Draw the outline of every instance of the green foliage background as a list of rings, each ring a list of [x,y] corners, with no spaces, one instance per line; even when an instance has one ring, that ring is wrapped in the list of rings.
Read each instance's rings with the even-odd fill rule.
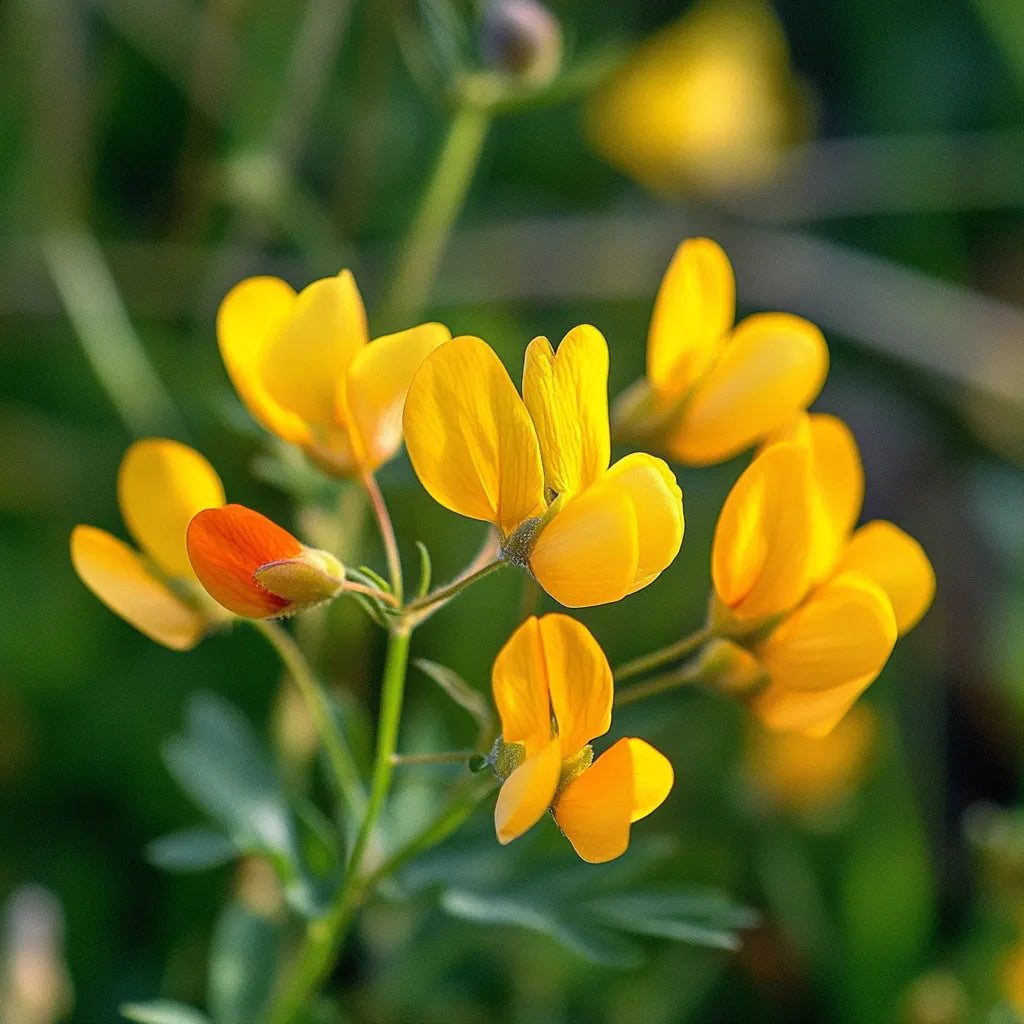
[[[615,732],[645,736],[671,756],[678,781],[665,809],[636,829],[635,865],[650,885],[711,885],[764,914],[737,955],[649,938],[641,966],[610,970],[526,929],[452,920],[428,896],[372,904],[331,982],[353,1022],[838,1022],[992,1020],[999,963],[1013,936],[999,884],[980,872],[962,834],[963,810],[980,799],[1019,805],[1024,725],[1024,394],[999,396],[973,368],[998,352],[1019,369],[1024,356],[1024,28],[1013,0],[779,2],[796,68],[816,86],[825,138],[931,142],[950,157],[935,180],[929,159],[897,159],[876,204],[833,216],[774,213],[771,192],[754,204],[659,203],[601,163],[584,142],[577,101],[543,106],[496,123],[428,314],[489,340],[516,375],[528,339],[594,322],[612,346],[612,395],[640,375],[653,291],[675,243],[690,233],[719,236],[737,261],[742,309],[787,307],[823,322],[834,365],[818,408],[845,416],[860,440],[868,474],[867,517],[890,517],[921,540],[938,570],[939,594],[929,617],[900,647],[868,697],[883,717],[879,755],[861,792],[828,817],[794,822],[762,804],[742,769],[743,711],[689,692],[618,714]],[[232,884],[232,869],[169,876],[145,862],[148,841],[202,820],[168,775],[158,750],[180,728],[189,694],[208,689],[232,700],[264,731],[277,698],[279,667],[256,635],[241,628],[182,656],[160,649],[110,614],[74,577],[66,551],[71,527],[85,521],[124,536],[114,496],[117,465],[131,438],[85,357],[52,273],[69,267],[87,298],[105,295],[96,263],[67,256],[66,238],[94,237],[131,323],[176,407],[144,406],[141,432],[168,433],[199,447],[222,473],[229,495],[301,530],[268,440],[239,407],[217,356],[213,319],[220,296],[243,275],[274,271],[297,285],[351,264],[368,300],[374,334],[402,326],[373,320],[388,257],[406,227],[444,131],[444,110],[412,80],[391,28],[403,4],[193,0],[13,0],[0,13],[0,521],[0,897],[31,881],[51,888],[63,903],[77,1023],[114,1020],[118,1004],[162,994],[201,1006],[211,932]],[[680,470],[688,524],[682,555],[655,585],[624,602],[582,614],[615,663],[689,632],[704,616],[711,529],[741,461],[711,470]],[[449,665],[486,692],[491,661],[520,618],[523,578],[506,571],[442,612],[416,636],[415,654]],[[403,456],[381,474],[409,566],[417,537],[431,548],[437,580],[455,574],[475,551],[483,530],[440,509],[423,493]],[[627,46],[680,12],[672,2],[601,4],[567,0],[553,5],[565,27],[570,66]],[[334,688],[372,706],[382,641],[353,605],[342,604],[320,663]],[[793,241],[811,238],[829,254],[868,254],[899,317],[890,326],[854,314],[864,283],[843,259],[819,266],[813,309],[770,297],[777,281],[801,281]],[[402,746],[407,751],[470,744],[473,730],[424,675],[412,672]],[[549,821],[524,843],[498,850],[481,811],[468,830],[502,879],[563,846]],[[907,1008],[938,969],[964,984],[967,1016],[926,1018]],[[413,821],[451,775],[444,767],[402,774],[396,804]],[[967,297],[991,297],[966,335],[935,320]],[[345,544],[380,565],[372,531],[353,520]],[[99,307],[100,339],[114,346],[109,308]],[[904,325],[917,324],[930,343],[907,346]]]

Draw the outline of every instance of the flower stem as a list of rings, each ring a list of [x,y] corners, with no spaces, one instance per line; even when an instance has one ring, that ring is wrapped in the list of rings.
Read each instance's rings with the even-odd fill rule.
[[[412,614],[414,623],[418,624],[449,600],[481,579],[510,564],[504,558],[498,557],[479,568],[468,571],[449,583],[406,605],[404,611]]]
[[[473,750],[464,750],[417,754],[403,754],[395,753],[391,755],[392,764],[397,765],[451,764],[466,762],[478,752]]]
[[[622,707],[683,686],[698,685],[705,681],[700,671],[692,667],[688,667],[661,674],[614,694],[613,707]]]
[[[298,687],[326,751],[339,791],[353,818],[361,819],[365,813],[367,800],[353,757],[324,694],[304,656],[292,636],[277,622],[270,620],[250,620],[254,628],[263,635],[275,650],[289,674]]]
[[[475,172],[492,117],[490,111],[478,102],[463,98],[456,109],[431,178],[424,192],[417,212],[402,246],[400,260],[382,303],[382,321],[393,326],[403,326],[422,309],[428,298],[449,235],[463,205]]]
[[[710,638],[711,632],[705,627],[675,643],[663,648],[632,660],[615,669],[613,674],[615,682],[621,682],[662,667],[675,661],[680,660],[694,651]]]
[[[384,498],[372,473],[365,473],[363,479],[379,528],[385,551],[391,585],[396,603],[401,606],[403,598],[403,583],[401,562],[393,526]]]

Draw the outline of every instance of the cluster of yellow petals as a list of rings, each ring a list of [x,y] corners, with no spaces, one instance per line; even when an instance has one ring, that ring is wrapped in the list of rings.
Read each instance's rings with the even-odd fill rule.
[[[659,288],[649,328],[647,351],[647,376],[623,395],[615,410],[616,434],[648,442],[677,462],[690,465],[707,465],[725,460],[761,442],[768,435],[786,426],[817,397],[827,374],[829,359],[825,341],[816,325],[788,313],[757,313],[735,324],[735,279],[730,261],[719,245],[706,237],[685,240],[677,250]]]
[[[87,587],[113,611],[155,641],[175,650],[191,650],[208,630],[226,616],[208,601],[192,568],[186,548],[186,531],[192,517],[203,510],[223,506],[226,497],[218,474],[202,455],[184,444],[168,439],[145,439],[130,446],[121,463],[117,485],[118,501],[127,529],[142,551],[136,550],[105,531],[86,525],[76,526],[71,535],[71,556],[74,568]]]
[[[569,332],[555,352],[547,339],[539,336],[527,347],[521,398],[496,353],[480,338],[462,336],[439,347],[425,359],[410,386],[404,414],[406,445],[414,468],[426,490],[443,506],[467,517],[493,523],[500,531],[506,556],[527,566],[544,589],[565,607],[583,607],[616,601],[652,582],[676,558],[684,530],[681,492],[669,467],[660,459],[643,453],[632,453],[609,467],[610,443],[607,404],[608,347],[601,333],[586,324]]]
[[[590,742],[610,730],[613,693],[612,674],[601,647],[582,624],[564,615],[554,614],[538,619],[530,616],[515,632],[495,660],[492,675],[493,694],[502,725],[498,771],[511,752],[516,763],[503,782],[495,808],[495,825],[499,841],[506,844],[529,830],[550,808],[559,827],[582,859],[594,864],[619,857],[628,847],[631,824],[654,811],[666,798],[675,780],[671,764],[661,753],[641,739],[622,738],[594,761]]]
[[[934,571],[919,543],[890,522],[873,521],[854,530],[863,501],[863,472],[856,443],[845,424],[832,416],[806,413],[762,450],[738,480],[722,508],[713,542],[712,569],[720,630],[745,640],[768,681],[751,702],[756,714],[768,728],[828,734],[885,665],[898,636],[913,627],[929,607],[935,591]]]
[[[222,302],[217,319],[218,340],[224,362],[237,392],[255,419],[271,432],[303,449],[328,474],[361,476],[371,472],[398,453],[402,437],[402,409],[409,383],[424,357],[451,336],[443,324],[429,323],[370,341],[363,302],[351,273],[345,269],[335,277],[317,280],[298,293],[281,279],[265,276],[246,279],[232,289]]]
[[[652,191],[672,194],[691,190],[719,192],[767,182],[782,166],[787,146],[805,137],[810,123],[808,89],[791,71],[785,38],[771,7],[762,0],[704,0],[641,45],[632,57],[595,95],[587,110],[588,134],[596,149],[612,164]]]

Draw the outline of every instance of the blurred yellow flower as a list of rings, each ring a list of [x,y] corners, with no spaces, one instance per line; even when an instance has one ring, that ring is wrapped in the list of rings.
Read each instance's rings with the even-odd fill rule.
[[[205,509],[223,506],[225,498],[221,480],[205,458],[193,449],[173,440],[149,439],[135,442],[125,454],[118,475],[118,500],[124,520],[141,553],[103,530],[84,525],[76,526],[71,535],[71,558],[76,572],[89,589],[109,608],[152,639],[174,650],[188,650],[195,646],[207,630],[225,618],[224,613],[207,599],[190,564],[186,547],[186,531],[192,516]]]
[[[810,813],[827,810],[853,791],[861,783],[874,752],[878,729],[877,716],[867,704],[859,704],[850,710],[827,737],[814,737],[792,732],[772,732],[755,725],[750,730],[746,753],[746,767],[753,785],[776,806],[793,813]]]
[[[1000,988],[1004,998],[1018,1015],[1024,1016],[1024,943],[1020,943],[1003,958],[1000,976]]]
[[[791,71],[786,41],[771,6],[758,0],[706,0],[640,45],[628,62],[596,93],[586,112],[587,131],[594,146],[607,161],[653,192],[672,194],[688,191],[721,192],[764,183],[781,170],[788,147],[809,135],[812,106],[810,89]]]
[[[569,331],[556,352],[545,337],[535,338],[526,352],[522,399],[496,354],[479,338],[459,337],[438,348],[425,360],[410,387],[404,415],[406,442],[413,467],[427,491],[443,506],[461,515],[495,524],[501,532],[503,556],[529,569],[549,595],[570,608],[616,601],[652,582],[675,558],[683,537],[682,495],[670,469],[661,459],[636,452],[609,467],[610,445],[607,405],[608,350],[603,336],[586,324]]]
[[[503,731],[492,755],[492,763],[503,782],[495,808],[495,825],[499,842],[506,844],[524,833],[550,808],[558,825],[582,859],[595,864],[619,857],[628,847],[631,824],[651,813],[666,799],[675,778],[668,759],[645,741],[633,738],[620,739],[595,761],[590,741],[605,734],[610,727],[613,693],[612,674],[601,647],[583,625],[564,615],[554,614],[538,619],[530,616],[515,632],[495,660],[492,675],[493,692]]]
[[[284,281],[271,277],[251,277],[233,288],[221,304],[216,325],[222,358],[238,394],[256,420],[280,438],[300,446],[325,471],[333,475],[366,475],[394,456],[401,445],[401,413],[409,383],[424,357],[451,336],[442,324],[428,323],[369,342],[366,314],[354,279],[347,269],[335,277],[315,281],[298,294]]]
[[[713,541],[712,568],[718,629],[734,639],[743,639],[759,661],[768,682],[751,698],[754,711],[769,728],[825,736],[836,724],[886,663],[897,637],[914,626],[931,604],[935,587],[934,571],[920,544],[891,523],[876,520],[852,531],[862,505],[863,473],[855,442],[846,425],[832,416],[806,414],[764,449],[738,480],[722,508]]]
[[[661,283],[650,322],[647,349],[647,376],[621,395],[614,410],[615,436],[648,442],[682,464],[709,465],[737,455],[786,425],[818,396],[827,374],[829,358],[826,342],[817,327],[800,317],[784,313],[753,314],[735,325],[735,282],[730,261],[719,245],[708,238],[693,238],[680,244]]]

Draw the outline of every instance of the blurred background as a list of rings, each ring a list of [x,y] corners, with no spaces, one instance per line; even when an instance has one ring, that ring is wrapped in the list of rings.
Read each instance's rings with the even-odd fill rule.
[[[272,445],[235,399],[215,346],[215,309],[230,285],[251,274],[276,273],[297,287],[349,265],[364,291],[374,336],[428,317],[488,339],[517,378],[528,339],[590,321],[608,337],[614,395],[642,374],[646,329],[659,279],[682,238],[714,236],[732,256],[741,312],[787,309],[825,330],[833,368],[817,407],[850,422],[864,452],[867,518],[891,518],[921,541],[937,568],[937,600],[827,751],[780,747],[754,732],[742,709],[695,691],[623,710],[615,730],[645,736],[674,760],[677,784],[665,808],[634,830],[635,842],[620,864],[650,886],[684,884],[719,893],[756,911],[737,951],[655,937],[591,945],[561,925],[553,868],[533,870],[554,911],[482,924],[478,905],[433,896],[448,863],[482,893],[521,887],[531,867],[567,850],[549,822],[513,847],[499,850],[482,809],[463,835],[425,860],[410,897],[372,903],[331,980],[343,1014],[330,1019],[426,1022],[996,1024],[1024,1019],[1024,18],[1017,0],[551,1],[551,22],[527,6],[499,24],[488,6],[458,0],[13,0],[0,10],[0,1018],[8,1024],[115,1021],[119,1003],[161,995],[202,1006],[214,923],[230,893],[248,885],[245,869],[169,875],[148,863],[146,844],[203,819],[168,775],[159,751],[179,731],[190,693],[211,690],[237,704],[266,742],[293,768],[307,758],[306,733],[258,636],[240,627],[184,655],[165,651],[110,614],[73,576],[67,536],[79,521],[125,536],[116,504],[117,465],[134,437],[169,435],[201,448],[225,479],[228,494],[317,540],[328,528],[323,491],[293,457]],[[745,462],[680,471],[688,533],[680,557],[653,587],[583,616],[615,663],[688,633],[703,620],[710,538],[724,496]],[[453,86],[518,74],[512,97],[481,130],[479,166],[434,281],[388,294],[388,275],[438,157],[451,116]],[[486,693],[494,654],[536,598],[514,572],[485,581],[417,633],[415,653],[452,667]],[[447,578],[469,561],[484,532],[433,504],[402,456],[381,477],[410,566],[421,538],[434,554],[435,579]],[[381,637],[351,602],[332,607],[330,640],[315,652],[356,728],[365,732],[380,666]],[[403,748],[426,750],[473,744],[472,727],[423,674],[413,671]],[[455,768],[402,769],[395,814],[414,823]],[[357,493],[337,545],[343,557],[382,565]]]

